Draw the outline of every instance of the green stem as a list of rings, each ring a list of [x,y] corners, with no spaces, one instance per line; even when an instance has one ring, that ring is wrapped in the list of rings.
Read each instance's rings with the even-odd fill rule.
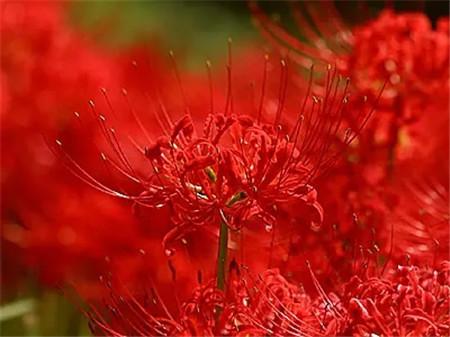
[[[217,288],[221,290],[225,290],[226,272],[227,253],[228,249],[228,226],[221,220],[220,229],[219,240],[217,260]]]

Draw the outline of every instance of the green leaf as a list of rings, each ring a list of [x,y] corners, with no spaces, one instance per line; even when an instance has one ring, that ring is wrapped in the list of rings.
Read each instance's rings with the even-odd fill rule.
[[[0,322],[20,317],[28,313],[32,312],[35,306],[35,299],[20,299],[20,300],[10,303],[0,307]]]

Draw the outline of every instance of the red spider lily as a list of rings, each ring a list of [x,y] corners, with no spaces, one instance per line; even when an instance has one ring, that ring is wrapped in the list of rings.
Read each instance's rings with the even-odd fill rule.
[[[448,207],[449,194],[448,189],[448,179],[441,181],[431,178],[421,178],[404,182],[403,190],[404,192],[399,199],[399,205],[397,210],[388,217],[392,227],[389,233],[384,233],[385,238],[392,242],[388,243],[392,247],[394,258],[400,259],[406,253],[412,260],[414,264],[417,260],[423,263],[427,262],[434,265],[448,258],[449,250],[449,230],[448,226],[450,217]]]
[[[98,292],[96,273],[103,270],[112,270],[129,282],[147,272],[150,263],[135,263],[132,259],[141,248],[147,251],[147,259],[160,266],[158,274],[153,267],[151,273],[158,284],[171,281],[173,277],[163,252],[149,248],[160,245],[159,231],[151,231],[143,223],[148,223],[148,214],[137,220],[129,206],[95,191],[77,180],[62,167],[49,150],[43,137],[69,139],[65,144],[98,174],[108,179],[110,174],[99,156],[94,156],[86,148],[92,146],[91,139],[99,132],[96,121],[75,117],[79,123],[72,123],[73,116],[79,116],[87,97],[103,96],[99,88],[107,84],[111,90],[120,91],[122,85],[141,87],[160,78],[161,58],[156,53],[140,50],[127,51],[118,56],[108,53],[68,25],[64,19],[65,5],[58,2],[10,2],[1,4],[2,10],[1,30],[2,40],[1,68],[2,72],[1,158],[2,176],[2,279],[16,281],[18,276],[29,270],[36,272],[42,284],[52,286],[67,282],[76,282],[85,297],[96,296]],[[198,262],[186,263],[186,254],[182,254],[171,263],[177,267],[179,284],[188,286],[191,269],[201,269]],[[154,67],[146,73],[141,71],[145,78],[137,77],[133,64],[149,59]],[[155,228],[164,228],[169,221],[159,212],[151,221]]]
[[[108,72],[101,70],[111,68],[110,60],[100,51],[96,52],[89,42],[71,30],[64,20],[64,5],[60,3],[18,3],[2,3],[2,18],[1,22],[2,48],[1,64],[3,88],[9,96],[2,96],[1,135],[2,151],[1,155],[2,179],[2,239],[11,240],[21,245],[20,240],[28,241],[22,235],[33,235],[29,232],[20,233],[22,229],[16,227],[33,227],[33,223],[23,223],[24,217],[28,220],[46,216],[38,211],[54,207],[54,201],[50,200],[50,195],[62,181],[70,182],[67,177],[55,181],[55,173],[59,171],[56,163],[43,140],[42,134],[47,132],[53,135],[73,131],[66,123],[68,115],[64,110],[72,111],[77,109],[83,96],[104,81],[108,80]],[[18,254],[10,254],[5,250],[3,257],[11,258],[18,264],[17,257],[22,257],[23,250]],[[59,274],[58,268],[48,268],[48,279],[53,279],[52,275]],[[48,192],[48,198],[42,198],[42,191]],[[2,276],[9,277],[11,273],[3,272]]]
[[[426,160],[406,160],[402,162],[398,171],[407,172],[396,188],[399,192],[399,206],[390,214],[389,221],[392,225],[393,254],[397,256],[401,254],[400,246],[407,251],[413,262],[418,261],[429,263],[433,265],[447,259],[449,255],[449,213],[448,206],[449,194],[448,190],[449,184],[449,162],[448,158],[449,152],[448,132],[449,124],[448,115],[444,115],[429,120],[425,120],[416,128],[418,137],[425,144],[421,147],[420,156]],[[433,137],[430,137],[430,130],[433,130]]]
[[[345,285],[342,299],[351,317],[348,328],[347,333],[357,336],[363,336],[371,333],[381,336],[407,336],[428,335],[442,336],[448,334],[450,327],[449,306],[449,262],[445,261],[435,270],[423,267],[409,266],[398,266],[397,270],[392,271],[393,275],[385,278],[373,277],[362,279],[355,277]]]
[[[155,290],[151,291],[151,295],[145,300],[139,300],[130,294],[122,297],[116,295],[117,290],[112,292],[107,302],[99,306],[91,305],[88,314],[91,319],[91,326],[94,333],[117,336],[132,335],[140,336],[147,335],[213,336],[220,335],[226,336],[293,335],[320,335],[319,319],[315,315],[312,300],[302,290],[286,281],[277,270],[268,270],[257,278],[242,276],[238,270],[234,269],[232,279],[225,292],[217,289],[212,281],[196,288],[190,299],[181,305],[179,315],[175,318],[166,308]]]
[[[291,5],[292,13],[300,31],[308,43],[303,42],[274,22],[255,3],[251,1],[251,8],[264,35],[278,48],[283,51],[290,50],[290,57],[301,66],[306,67],[313,62],[336,63],[339,70],[354,80],[355,95],[367,96],[369,100],[377,95],[378,86],[388,79],[389,83],[380,102],[380,108],[364,135],[360,138],[355,152],[351,153],[352,162],[362,163],[366,155],[370,154],[370,162],[374,163],[373,156],[377,155],[376,161],[382,161],[376,171],[382,171],[371,178],[379,180],[391,173],[393,163],[407,156],[414,157],[423,146],[423,142],[414,130],[417,125],[434,116],[439,118],[448,112],[449,71],[449,46],[448,17],[437,20],[436,29],[432,29],[431,24],[423,13],[396,13],[389,9],[382,11],[376,18],[351,28],[344,21],[331,1],[318,4],[306,3],[302,11],[299,6]]]
[[[436,177],[441,170],[436,168],[448,159],[448,126],[449,50],[448,18],[439,19],[434,30],[426,16],[420,13],[396,13],[388,9],[381,12],[378,17],[366,21],[354,27],[349,27],[331,2],[318,3],[292,4],[291,12],[305,41],[284,29],[281,24],[273,22],[255,2],[251,2],[251,8],[263,33],[273,45],[284,53],[289,51],[290,58],[301,67],[308,67],[311,62],[336,62],[337,67],[345,74],[355,79],[354,87],[356,95],[367,96],[370,101],[377,92],[372,90],[388,79],[386,94],[380,99],[380,109],[366,129],[347,151],[346,160],[336,167],[333,176],[316,185],[323,206],[326,211],[325,220],[328,237],[333,239],[329,241],[326,255],[333,260],[340,256],[347,260],[346,247],[351,246],[375,247],[382,250],[384,257],[390,256],[393,250],[397,261],[402,260],[405,250],[418,257],[424,252],[421,257],[429,261],[432,243],[417,229],[429,230],[428,226],[421,227],[419,217],[412,208],[415,203],[410,201],[407,207],[408,192],[394,183],[396,179],[411,176],[410,172],[416,171],[427,180],[436,180],[445,185],[445,180]],[[438,242],[448,242],[448,231],[439,215],[438,227],[434,228],[432,237]],[[417,161],[419,157],[430,164],[427,170],[419,169]],[[394,237],[394,246],[387,239],[392,233]],[[427,245],[423,249],[417,250],[418,245]],[[435,226],[434,219],[426,219]],[[442,252],[446,249],[443,243]]]
[[[162,101],[158,92],[153,97],[153,105],[159,107],[151,118],[161,124],[162,134],[158,137],[146,129],[142,119],[132,110],[132,116],[143,133],[146,146],[140,146],[136,140],[131,141],[146,163],[134,166],[116,135],[116,128],[111,128],[103,114],[97,112],[97,105],[90,104],[100,122],[106,144],[111,147],[107,161],[114,169],[135,183],[141,189],[140,193],[132,193],[109,186],[93,176],[83,168],[65,150],[61,152],[70,169],[90,185],[105,193],[134,201],[138,205],[154,208],[169,207],[172,214],[173,229],[166,235],[164,241],[169,256],[173,251],[171,245],[188,233],[205,226],[224,224],[232,230],[238,230],[247,223],[260,222],[270,232],[281,213],[296,214],[293,205],[309,204],[317,211],[313,221],[321,222],[322,211],[311,183],[333,165],[342,149],[336,146],[336,139],[340,139],[344,147],[358,135],[371,114],[348,112],[346,106],[348,99],[347,82],[338,77],[336,71],[329,68],[322,96],[316,95],[311,90],[312,81],[302,101],[295,111],[285,111],[288,77],[286,63],[282,61],[277,107],[272,122],[261,113],[266,110],[263,96],[255,117],[240,111],[241,104],[233,98],[233,86],[229,75],[224,111],[220,113],[211,105],[203,115],[186,104],[183,88],[181,92],[182,99],[181,112],[169,113],[173,108]],[[296,116],[294,126],[289,129],[282,124],[283,115]],[[356,118],[352,128],[342,122],[343,116],[351,113]],[[63,143],[57,140],[58,152],[62,149]],[[175,114],[183,116],[176,121],[172,121]],[[231,62],[227,70],[231,74]]]
[[[369,275],[366,268],[346,282],[338,285],[340,290],[336,293],[325,293],[308,264],[309,272],[315,284],[316,292],[308,294],[302,288],[290,283],[280,275],[279,270],[268,270],[256,277],[247,271],[232,267],[232,276],[225,291],[218,290],[212,281],[199,286],[188,301],[181,305],[178,315],[173,315],[167,309],[154,287],[145,298],[139,299],[126,290],[120,291],[111,287],[110,298],[101,305],[90,305],[88,312],[94,333],[117,336],[132,335],[141,336],[146,335],[217,336],[325,336],[329,335],[344,336],[364,336],[372,334],[383,336],[445,335],[449,328],[449,262],[444,262],[435,270],[410,266],[399,266],[393,270],[389,270],[386,276]]]
[[[272,21],[254,1],[250,5],[262,32],[273,44],[284,52],[289,51],[292,59],[301,66],[308,68],[314,62],[336,63],[339,69],[347,75],[355,78],[354,85],[360,94],[377,97],[379,84],[388,78],[390,83],[382,100],[390,103],[390,109],[399,109],[393,99],[399,96],[409,95],[413,98],[430,101],[431,93],[444,95],[448,84],[448,46],[449,42],[448,29],[448,18],[442,18],[437,23],[437,28],[433,30],[430,22],[423,13],[396,13],[389,9],[384,10],[375,18],[353,28],[349,27],[331,2],[327,2],[319,4],[307,3],[301,8],[293,3],[291,11],[299,30],[307,41],[303,42],[278,24]],[[313,20],[311,24],[307,17]]]

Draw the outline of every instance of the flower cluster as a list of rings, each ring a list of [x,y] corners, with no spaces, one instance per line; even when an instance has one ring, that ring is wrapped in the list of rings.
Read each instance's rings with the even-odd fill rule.
[[[157,208],[169,205],[173,214],[172,220],[175,228],[167,234],[164,240],[166,243],[182,238],[183,234],[205,225],[224,223],[232,230],[238,230],[249,222],[263,223],[267,231],[271,230],[281,212],[296,203],[311,205],[317,212],[316,221],[321,222],[322,211],[311,183],[333,165],[341,148],[336,147],[336,139],[341,139],[343,144],[349,144],[361,130],[361,125],[357,125],[355,130],[348,128],[344,129],[341,121],[346,112],[345,106],[348,100],[346,87],[339,93],[340,80],[330,70],[327,90],[323,97],[314,95],[306,96],[294,126],[289,131],[279,123],[283,107],[279,105],[275,121],[262,122],[260,114],[255,121],[250,115],[227,113],[227,106],[224,113],[211,113],[206,115],[202,126],[200,114],[196,114],[196,120],[189,114],[174,122],[166,115],[168,127],[163,129],[164,134],[142,149],[142,153],[149,161],[150,173],[139,175],[124,159],[118,168],[132,180],[141,184],[143,191],[137,195],[126,194],[111,189],[98,182],[97,187],[108,193],[130,199],[140,205]],[[110,141],[116,153],[120,153],[120,146]],[[369,116],[360,117],[362,124]],[[106,134],[108,141],[112,138],[111,134]],[[77,167],[82,175],[85,170]],[[143,175],[149,177],[142,180]]]
[[[25,262],[30,258],[39,260],[30,263],[38,265],[49,259],[55,264],[44,273],[43,280],[56,283],[67,270],[64,266],[79,258],[78,253],[64,249],[60,265],[54,253],[58,246],[67,247],[78,240],[76,232],[82,232],[98,221],[86,222],[86,215],[91,213],[83,203],[83,194],[92,194],[88,189],[81,187],[62,170],[48,148],[44,137],[54,137],[60,134],[77,134],[79,129],[68,122],[71,114],[79,109],[86,94],[97,87],[104,81],[110,81],[110,69],[115,69],[108,57],[91,42],[70,29],[65,19],[65,5],[60,3],[2,3],[1,33],[2,37],[2,54],[1,59],[2,85],[8,95],[2,97],[1,133],[2,151],[1,155],[2,181],[2,239],[7,248],[11,242],[33,253],[28,256],[4,250],[5,255],[24,257],[24,261],[13,260],[16,265]],[[97,201],[103,200],[105,213],[114,213],[114,203],[100,195],[96,195]],[[83,152],[84,144],[78,141],[79,150]],[[6,272],[1,275],[9,278],[12,273]],[[79,209],[86,212],[84,216],[79,213]],[[80,215],[82,225],[78,227]],[[48,237],[56,238],[49,242]]]
[[[366,336],[372,334],[388,336],[445,335],[450,327],[448,308],[449,304],[449,262],[445,261],[436,270],[414,266],[399,266],[383,275],[356,275],[342,284],[336,293],[325,293],[312,272],[311,276],[316,283],[316,291],[308,294],[303,288],[290,283],[275,269],[265,271],[259,276],[255,276],[247,271],[240,272],[235,265],[233,278],[225,292],[216,289],[213,281],[198,287],[187,301],[180,306],[179,314],[176,318],[166,309],[155,291],[145,300],[140,300],[127,293],[130,297],[126,300],[122,297],[115,297],[113,292],[103,313],[94,307],[91,314],[93,332],[116,336],[174,335],[179,336],[325,336]]]
[[[365,130],[346,154],[346,158],[320,186],[316,186],[319,194],[325,196],[321,201],[326,212],[325,219],[331,237],[335,232],[338,240],[329,244],[340,247],[331,254],[335,257],[341,255],[346,259],[347,255],[341,253],[350,245],[375,246],[382,249],[382,254],[399,262],[404,260],[406,253],[422,262],[435,263],[449,256],[445,250],[449,229],[444,225],[448,220],[448,211],[434,212],[431,218],[424,214],[430,214],[429,208],[439,207],[439,199],[448,200],[448,134],[449,47],[448,18],[438,18],[434,28],[425,14],[416,12],[397,13],[392,9],[384,9],[375,17],[352,27],[348,25],[331,2],[289,7],[303,39],[296,38],[295,33],[274,22],[257,2],[251,2],[250,7],[262,32],[281,53],[289,52],[293,61],[301,67],[307,67],[312,62],[335,63],[342,72],[351,78],[355,96],[366,97],[370,103],[377,97],[377,87],[386,84],[375,114]],[[392,243],[381,247],[379,243],[386,240]],[[431,129],[437,132],[430,138]],[[443,244],[442,250],[433,248]]]
[[[49,286],[77,283],[84,297],[96,296],[98,292],[98,274],[112,269],[128,281],[147,273],[146,263],[132,261],[141,248],[147,251],[147,260],[157,260],[166,265],[165,253],[147,248],[160,244],[160,240],[142,224],[148,220],[133,216],[128,205],[95,191],[74,177],[51,152],[48,143],[55,138],[67,140],[64,145],[85,164],[104,177],[109,177],[109,168],[105,168],[101,157],[91,153],[92,139],[100,137],[97,121],[82,114],[88,98],[103,98],[106,91],[99,90],[107,85],[110,91],[120,92],[123,85],[142,88],[154,82],[163,82],[158,68],[162,68],[162,56],[141,47],[123,51],[118,55],[103,48],[69,24],[66,11],[67,4],[56,2],[2,3],[1,33],[2,37],[1,69],[2,73],[1,156],[2,178],[1,182],[2,194],[2,282],[6,289],[20,286],[29,269],[37,275],[40,283]],[[142,62],[151,56],[154,67],[141,72],[147,79],[137,76],[135,62]],[[169,281],[172,275],[168,272],[159,274],[157,280]],[[164,217],[160,222],[162,227],[166,224]]]
[[[2,3],[1,105],[2,173],[2,213],[3,275],[15,279],[31,267],[46,286],[67,285],[82,298],[82,309],[94,334],[114,336],[388,336],[447,335],[450,328],[450,287],[448,187],[448,133],[449,47],[448,18],[438,20],[434,26],[423,13],[399,13],[387,8],[374,17],[350,28],[331,2],[288,5],[302,35],[301,39],[270,17],[260,3],[250,1],[250,9],[258,26],[275,51],[263,55],[255,45],[233,54],[230,38],[228,57],[221,72],[206,61],[206,76],[180,68],[172,51],[166,56],[138,45],[113,52],[99,45],[65,21],[65,3]]]

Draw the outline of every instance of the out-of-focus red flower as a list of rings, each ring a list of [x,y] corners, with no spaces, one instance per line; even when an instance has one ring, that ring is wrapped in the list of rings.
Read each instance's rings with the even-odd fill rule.
[[[449,80],[448,76],[449,56],[449,33],[440,27],[449,19],[441,19],[437,29],[433,30],[430,22],[424,14],[418,13],[397,14],[390,10],[384,10],[376,19],[354,29],[353,46],[351,53],[343,60],[346,70],[355,82],[354,83],[360,93],[370,95],[376,94],[377,84],[387,78],[390,84],[387,88],[382,101],[389,104],[389,108],[395,110],[402,109],[400,117],[406,120],[417,117],[429,105],[446,99]],[[386,31],[391,33],[386,35]]]
[[[301,33],[308,43],[296,38],[295,34],[285,30],[281,24],[273,22],[265,12],[257,5],[256,1],[251,1],[250,7],[264,36],[284,53],[290,50],[290,56],[293,61],[303,67],[309,68],[312,63],[336,64],[343,73],[352,78],[358,94],[377,98],[380,85],[388,80],[389,84],[386,88],[381,100],[389,110],[401,110],[401,116],[406,120],[412,117],[418,117],[417,112],[424,108],[427,103],[446,101],[449,82],[448,70],[449,60],[449,41],[448,18],[438,19],[435,30],[426,15],[418,12],[398,13],[390,9],[382,10],[377,17],[350,28],[331,2],[319,4],[309,3],[302,7],[292,5],[291,12]],[[307,20],[308,15],[313,21],[313,25]],[[402,101],[400,107],[397,98]]]
[[[449,223],[450,219],[448,205],[449,196],[448,179],[439,179],[439,173],[431,177],[424,176],[413,177],[403,181],[400,186],[395,189],[401,191],[398,208],[386,216],[392,228],[381,235],[391,248],[394,259],[400,260],[405,258],[405,254],[414,263],[427,263],[434,265],[448,258],[449,250]],[[443,168],[436,168],[434,172],[439,172]],[[448,173],[448,164],[446,169]]]
[[[395,269],[386,270],[384,276],[377,273],[368,273],[364,266],[359,273],[343,283],[337,284],[337,293],[325,293],[310,268],[309,273],[315,284],[315,291],[309,293],[285,280],[276,269],[268,270],[256,276],[232,266],[232,276],[225,291],[217,290],[213,282],[208,282],[197,287],[190,298],[180,306],[178,315],[172,314],[165,306],[156,289],[151,288],[146,297],[139,299],[122,287],[115,288],[110,284],[110,297],[102,305],[91,303],[87,313],[91,320],[91,327],[94,333],[117,336],[134,335],[227,336],[330,336],[365,336],[372,333],[381,336],[445,335],[449,328],[449,262],[444,262],[436,269],[413,266],[399,266]]]
[[[388,84],[380,102],[380,118],[376,120],[372,147],[385,148],[392,152],[392,158],[387,158],[389,166],[406,158],[416,156],[424,145],[422,140],[414,133],[413,128],[416,124],[425,123],[426,119],[439,119],[448,112],[449,72],[449,32],[441,28],[449,18],[439,20],[437,29],[433,30],[430,22],[424,14],[418,13],[398,14],[386,9],[374,20],[352,30],[354,35],[351,53],[344,57],[345,71],[352,79],[359,94],[373,97],[378,84],[387,78]]]
[[[305,69],[313,63],[334,64],[353,80],[354,95],[367,98],[369,102],[373,101],[383,83],[388,82],[377,106],[377,111],[365,130],[346,151],[346,159],[337,165],[333,173],[317,184],[319,199],[325,210],[322,232],[327,247],[326,254],[334,263],[346,264],[350,251],[358,251],[360,246],[373,252],[380,250],[384,258],[404,261],[404,251],[412,252],[421,263],[429,263],[431,241],[447,242],[449,230],[444,225],[436,227],[431,223],[422,226],[413,202],[404,188],[405,180],[417,180],[434,181],[445,186],[448,181],[449,40],[448,17],[438,20],[434,29],[426,16],[421,13],[397,13],[389,9],[381,11],[378,16],[354,27],[349,27],[331,2],[319,3],[291,4],[291,13],[303,38],[298,38],[279,23],[274,22],[256,2],[250,2],[251,8],[264,36],[282,53],[288,53],[293,62]],[[448,252],[444,254],[446,245],[442,244],[441,254],[436,255],[435,263],[448,258]],[[433,240],[425,240],[424,234],[433,226]],[[414,219],[415,225],[405,220],[405,216]],[[394,227],[394,240],[387,239]],[[299,82],[304,83],[306,79],[299,77]],[[308,251],[308,247],[303,246],[303,251]],[[422,228],[421,233],[417,232],[418,227]],[[448,167],[441,170],[439,166]]]
[[[91,311],[87,312],[91,319],[91,326],[94,333],[118,336],[131,335],[144,335],[215,336],[219,335],[226,336],[294,335],[323,335],[319,317],[313,316],[318,314],[310,297],[299,288],[287,282],[280,274],[278,270],[268,270],[257,277],[243,276],[237,269],[233,269],[233,277],[225,291],[221,291],[215,288],[214,282],[208,282],[196,288],[190,298],[179,307],[179,314],[175,316],[165,309],[164,304],[156,292],[152,290],[146,299],[137,299],[128,292],[128,297],[117,295],[117,290],[113,290],[109,299],[105,305],[91,305]]]
[[[390,271],[391,275],[386,277],[369,277],[362,280],[356,276],[343,286],[342,302],[349,316],[348,326],[344,334],[359,336],[364,336],[372,333],[381,336],[404,336],[431,335],[442,336],[448,334],[450,327],[449,304],[449,262],[445,261],[436,269],[413,266],[400,266],[395,270]]]
[[[1,135],[2,153],[2,238],[15,241],[23,239],[14,228],[18,226],[32,226],[31,222],[24,225],[21,212],[25,211],[29,214],[43,206],[43,208],[52,207],[51,194],[64,179],[55,180],[56,162],[44,141],[44,135],[49,134],[54,136],[60,132],[70,132],[72,128],[67,123],[71,113],[80,107],[84,95],[93,90],[102,82],[107,80],[109,72],[102,70],[109,67],[109,60],[103,54],[96,54],[88,43],[77,36],[65,25],[63,13],[64,5],[60,3],[2,3],[2,19],[1,23],[2,45],[1,67],[2,71],[2,88],[8,95],[2,95]],[[10,275],[7,271],[1,275]],[[58,231],[54,228],[52,234]]]
[[[97,294],[97,272],[111,269],[125,280],[132,282],[133,278],[147,272],[149,263],[129,263],[139,250],[145,251],[148,260],[160,268],[150,268],[156,282],[170,282],[173,277],[162,249],[158,235],[162,230],[150,230],[168,225],[163,214],[139,219],[133,215],[130,206],[96,191],[83,184],[64,168],[48,147],[48,139],[71,139],[65,143],[87,166],[95,168],[96,172],[108,179],[109,173],[100,156],[87,150],[101,131],[95,118],[85,118],[83,112],[88,111],[87,99],[103,99],[104,93],[99,89],[105,85],[111,91],[120,92],[123,86],[143,86],[159,79],[162,68],[161,56],[143,49],[128,51],[118,56],[101,48],[66,23],[66,3],[53,2],[14,2],[2,3],[1,35],[2,39],[1,73],[2,89],[1,141],[2,191],[2,278],[13,279],[30,270],[37,273],[41,281],[47,285],[75,282],[87,297]],[[181,253],[178,280],[189,275],[191,269],[201,268],[185,262]],[[148,62],[153,65],[148,72],[139,69],[139,63]],[[127,106],[127,101],[123,98],[123,106]],[[144,77],[136,76],[140,72]]]

